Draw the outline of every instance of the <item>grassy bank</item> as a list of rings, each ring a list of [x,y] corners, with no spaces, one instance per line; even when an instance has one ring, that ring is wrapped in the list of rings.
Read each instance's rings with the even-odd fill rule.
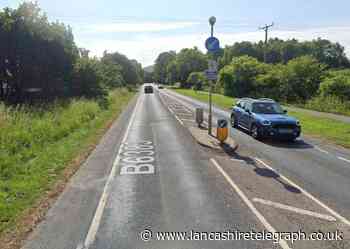
[[[31,207],[62,177],[62,173],[68,164],[88,150],[90,146],[96,143],[109,122],[119,115],[135,93],[122,89],[117,89],[108,96],[109,106],[104,108],[99,105],[96,101],[90,100],[78,99],[67,102],[57,102],[49,107],[41,108],[35,107],[10,108],[0,105],[0,213],[0,233],[14,225],[24,211]]]
[[[316,117],[310,114],[306,113],[302,111],[290,111],[289,115],[293,116],[299,119],[302,125],[303,131],[305,134],[319,137],[324,138],[332,142],[345,147],[350,148],[350,124],[332,119],[328,118],[324,118]],[[234,102],[234,98],[229,97],[217,94],[213,94],[213,103],[219,107],[226,109],[231,108]],[[179,93],[193,98],[199,100],[207,102],[208,100],[208,93],[199,91],[196,92],[192,90],[188,89],[172,89]]]

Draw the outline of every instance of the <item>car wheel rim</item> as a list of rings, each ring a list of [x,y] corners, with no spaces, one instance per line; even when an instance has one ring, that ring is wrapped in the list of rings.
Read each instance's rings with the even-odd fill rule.
[[[257,137],[258,135],[258,131],[256,126],[254,126],[253,129],[252,133],[254,137]]]

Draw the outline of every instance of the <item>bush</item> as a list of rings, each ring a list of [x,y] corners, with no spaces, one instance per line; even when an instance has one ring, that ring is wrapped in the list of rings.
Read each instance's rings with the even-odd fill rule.
[[[194,90],[203,90],[204,84],[208,84],[206,77],[205,77],[203,72],[192,72],[187,79],[187,84],[193,87]]]
[[[343,101],[350,101],[350,70],[342,70],[340,71],[335,71],[330,73],[322,82],[320,86],[320,95],[323,97],[335,96]]]

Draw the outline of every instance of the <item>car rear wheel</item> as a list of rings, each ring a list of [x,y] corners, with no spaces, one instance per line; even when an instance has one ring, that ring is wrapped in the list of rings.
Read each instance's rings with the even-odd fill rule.
[[[259,140],[261,137],[261,135],[258,127],[254,124],[253,124],[251,128],[251,136],[256,139]]]
[[[235,128],[237,128],[238,124],[237,126],[237,121],[234,115],[231,115],[231,126]]]

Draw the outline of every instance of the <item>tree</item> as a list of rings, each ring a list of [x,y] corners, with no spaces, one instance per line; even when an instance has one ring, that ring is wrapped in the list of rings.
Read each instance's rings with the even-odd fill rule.
[[[304,102],[309,99],[317,93],[320,83],[324,74],[325,66],[317,61],[316,59],[310,56],[303,56],[292,60],[288,62],[283,73],[283,79],[281,89],[282,92],[288,102],[298,101],[299,102]]]
[[[158,56],[155,62],[154,69],[154,77],[157,82],[165,84],[167,83],[167,73],[168,65],[175,59],[176,55],[177,54],[173,51],[168,51],[170,52],[164,52],[158,55]]]
[[[218,83],[220,87],[224,88],[224,95],[235,97],[243,97],[248,96],[254,92],[255,82],[257,76],[265,71],[265,65],[256,59],[252,57],[246,56],[241,56],[233,59],[231,63],[220,70]]]
[[[113,53],[109,53],[105,52],[101,60],[103,63],[116,64],[120,66],[124,84],[129,85],[135,85],[139,83],[142,83],[143,77],[143,73],[141,64],[134,60],[130,60],[124,55],[117,52]]]
[[[193,72],[204,71],[207,67],[207,59],[205,55],[195,47],[196,48],[190,49],[186,48],[181,50],[177,55],[176,58],[176,64],[177,68],[178,78],[181,82],[186,82],[187,79],[190,73]]]
[[[105,88],[103,84],[103,80],[102,76],[100,72],[100,62],[96,59],[90,59],[86,57],[81,57],[77,62],[74,67],[72,75],[72,88],[71,90],[74,96],[82,96],[88,98],[105,97],[107,93]]]

